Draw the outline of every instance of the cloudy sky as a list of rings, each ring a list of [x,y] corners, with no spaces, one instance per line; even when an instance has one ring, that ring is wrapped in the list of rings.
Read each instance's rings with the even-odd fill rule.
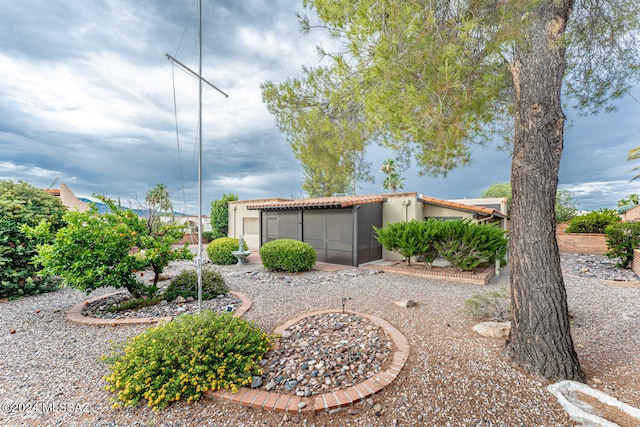
[[[171,65],[165,56],[167,52],[193,69],[197,69],[197,12],[194,0],[2,0],[0,16],[0,179],[22,180],[44,189],[63,181],[81,198],[97,193],[127,201],[134,207],[156,183],[164,183],[169,189],[176,210],[197,213],[197,81]],[[204,89],[203,148],[203,213],[208,214],[210,201],[230,192],[242,199],[274,197],[292,198],[301,196],[302,172],[286,140],[262,102],[259,84],[300,75],[301,65],[319,65],[314,45],[327,44],[322,34],[300,35],[295,12],[304,12],[300,0],[223,0],[203,2],[203,75],[230,96],[226,98],[209,87]],[[588,210],[615,206],[617,201],[630,193],[640,192],[640,182],[630,182],[632,165],[625,160],[630,149],[640,146],[640,104],[630,97],[618,102],[619,112],[585,119],[568,110],[571,127],[567,129],[559,183],[576,194],[580,208]],[[405,189],[444,199],[474,198],[490,184],[509,180],[510,155],[491,146],[476,149],[474,164],[442,178],[420,177],[415,166],[403,172]],[[377,182],[359,189],[358,194],[381,193],[384,176],[377,172],[389,153],[375,146],[369,154]],[[640,100],[640,88],[633,95]]]

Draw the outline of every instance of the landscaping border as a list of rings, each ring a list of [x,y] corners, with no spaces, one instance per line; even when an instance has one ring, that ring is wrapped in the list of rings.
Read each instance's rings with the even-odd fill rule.
[[[350,311],[345,312],[363,317],[380,326],[394,343],[395,349],[389,367],[368,379],[342,390],[314,395],[310,397],[303,397],[277,392],[241,387],[236,394],[226,390],[208,391],[204,393],[206,397],[225,401],[256,409],[293,413],[316,413],[350,406],[364,400],[377,393],[396,379],[409,357],[410,349],[408,342],[402,333],[385,320],[379,317]],[[310,316],[332,313],[342,313],[342,310],[325,310],[304,314],[290,320],[274,329],[274,334],[279,335],[292,325]],[[279,340],[276,340],[276,346],[279,346]],[[304,407],[299,406],[304,402]]]
[[[67,320],[73,323],[91,326],[111,326],[128,325],[155,324],[161,321],[169,321],[173,320],[174,316],[162,317],[148,317],[138,318],[116,319],[107,319],[90,317],[82,315],[82,310],[86,304],[118,294],[127,292],[126,290],[114,292],[89,299],[74,306],[67,312]],[[228,291],[241,299],[241,306],[235,311],[234,316],[240,317],[250,309],[252,302],[245,294],[234,291]]]
[[[448,280],[457,282],[474,284],[479,285],[487,285],[490,280],[494,275],[495,269],[492,265],[477,273],[461,271],[457,272],[445,271],[438,270],[438,268],[428,269],[415,267],[402,262],[397,262],[392,264],[386,265],[374,264],[376,265],[364,265],[359,268],[382,271],[425,278]]]

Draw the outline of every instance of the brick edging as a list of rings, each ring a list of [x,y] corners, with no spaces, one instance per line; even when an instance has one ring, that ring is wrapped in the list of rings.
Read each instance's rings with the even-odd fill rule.
[[[421,269],[399,263],[400,264],[361,266],[360,268],[383,271],[393,273],[418,277],[434,279],[439,279],[479,285],[486,285],[493,276],[495,268],[492,266],[487,267],[478,273],[466,272],[447,272],[439,271],[435,269],[431,270]]]
[[[94,326],[109,326],[130,325],[153,324],[163,321],[169,321],[173,320],[174,316],[162,317],[129,318],[125,319],[111,319],[95,318],[82,315],[82,310],[86,304],[102,299],[118,294],[128,292],[124,290],[114,292],[89,299],[73,306],[68,312],[66,317],[70,322],[83,325]],[[228,291],[241,299],[241,305],[233,315],[237,317],[241,316],[250,309],[252,302],[245,294],[234,291]]]
[[[226,390],[207,391],[203,394],[207,397],[213,399],[218,399],[251,408],[293,413],[315,413],[350,406],[364,400],[377,393],[396,379],[408,359],[410,348],[407,340],[402,333],[385,320],[376,316],[347,311],[348,313],[353,314],[366,318],[381,327],[387,334],[395,345],[395,350],[392,357],[391,363],[387,369],[362,382],[342,390],[314,395],[308,398],[276,392],[272,392],[244,387],[240,388],[236,394]],[[324,310],[297,316],[274,329],[274,334],[279,335],[289,327],[307,317],[321,314],[334,313],[341,313],[341,310]],[[305,402],[306,406],[300,410],[299,403]]]

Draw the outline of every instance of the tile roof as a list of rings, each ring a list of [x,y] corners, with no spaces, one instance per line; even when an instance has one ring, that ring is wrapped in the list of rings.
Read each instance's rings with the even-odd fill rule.
[[[386,197],[382,195],[369,195],[367,196],[339,196],[316,198],[293,200],[278,200],[248,205],[246,209],[253,210],[270,210],[316,208],[345,208],[357,205],[361,205],[375,203],[383,203]]]
[[[439,199],[427,196],[422,195],[420,198],[423,202],[427,204],[451,208],[452,209],[460,210],[470,212],[487,216],[493,216],[499,218],[505,218],[505,215],[499,211],[495,209],[487,207],[471,205],[462,203]]]

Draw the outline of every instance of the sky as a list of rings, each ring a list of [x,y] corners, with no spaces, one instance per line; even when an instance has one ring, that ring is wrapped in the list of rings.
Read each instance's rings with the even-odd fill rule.
[[[171,66],[167,53],[194,70],[198,69],[196,0],[3,0],[0,14],[0,180],[25,181],[39,188],[55,188],[64,181],[79,198],[101,193],[135,208],[140,206],[147,191],[160,182],[168,187],[175,211],[198,213],[198,80]],[[301,198],[303,173],[284,135],[262,101],[260,84],[267,81],[279,82],[301,75],[302,66],[322,65],[315,46],[333,47],[320,30],[301,35],[295,13],[306,13],[300,0],[220,0],[203,2],[203,76],[230,97],[205,86],[203,93],[202,190],[202,214],[209,215],[211,201],[233,192],[241,201],[273,197]],[[640,193],[640,180],[630,182],[634,165],[626,160],[629,150],[640,144],[640,86],[630,96],[617,102],[618,112],[584,118],[569,109],[559,180],[560,187],[572,191],[581,210],[612,208],[629,193]],[[438,178],[420,176],[416,163],[402,172],[405,190],[444,199],[475,198],[491,184],[510,180],[510,154],[490,145],[475,148],[473,164]],[[394,155],[375,145],[367,153],[376,182],[359,187],[357,194],[383,194],[381,163]]]

